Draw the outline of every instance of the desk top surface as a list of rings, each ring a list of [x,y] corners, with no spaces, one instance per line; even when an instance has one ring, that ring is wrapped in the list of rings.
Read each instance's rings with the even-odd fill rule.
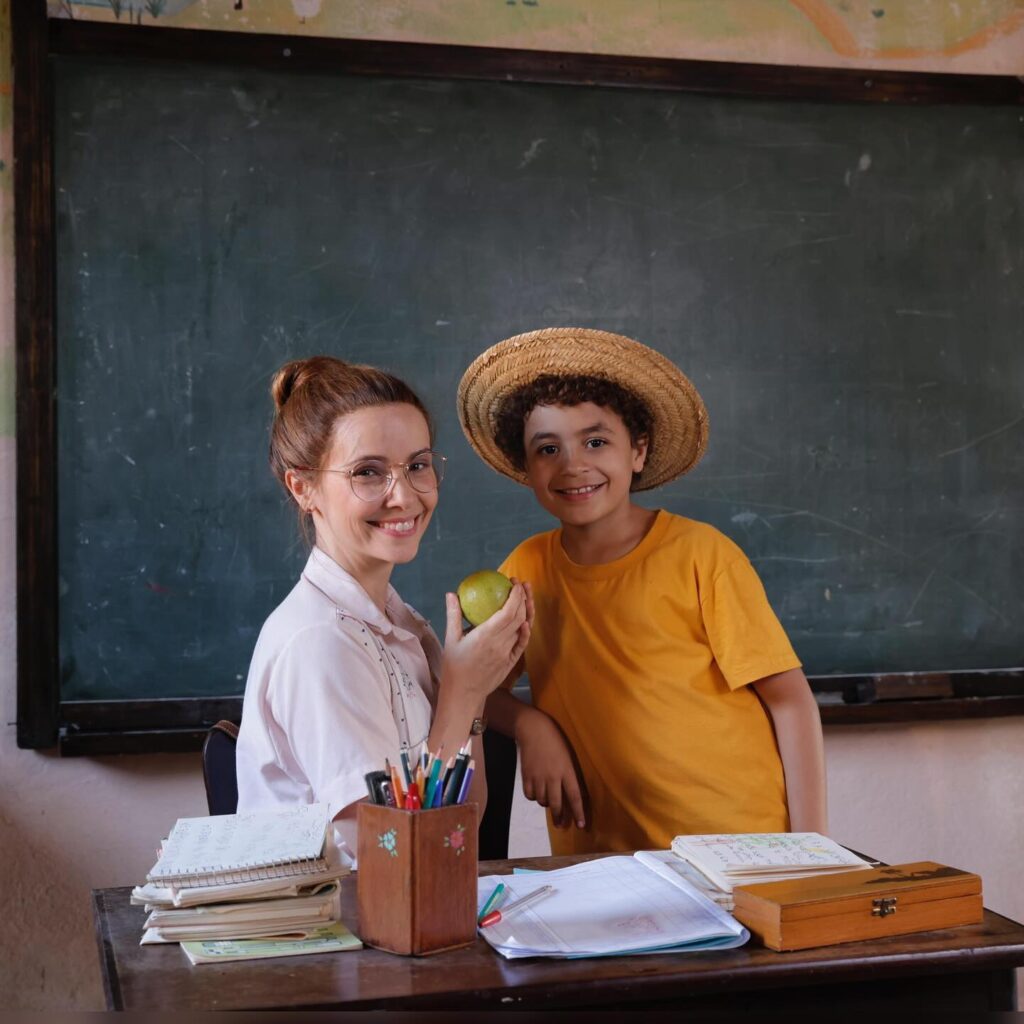
[[[1024,965],[1024,926],[987,910],[981,925],[846,944],[781,954],[752,943],[734,950],[573,960],[533,959],[506,961],[480,939],[470,947],[423,958],[404,957],[373,950],[192,966],[177,944],[139,947],[145,911],[129,904],[129,887],[93,891],[94,917],[109,1008],[131,1010],[168,1009],[181,1010],[317,1008],[371,1009],[552,1008],[672,998],[676,996],[806,985],[827,981],[843,982],[955,971],[1001,970]],[[553,869],[586,858],[561,857],[482,862],[480,874],[507,873],[514,867]],[[355,876],[342,883],[342,919],[358,935]]]

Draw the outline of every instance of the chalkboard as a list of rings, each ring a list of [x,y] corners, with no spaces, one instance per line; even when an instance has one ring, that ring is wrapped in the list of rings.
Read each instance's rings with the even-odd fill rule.
[[[523,536],[553,526],[528,493],[483,467],[464,443],[454,415],[454,387],[464,366],[488,344],[533,327],[578,324],[625,333],[667,353],[694,379],[710,409],[710,450],[694,474],[642,500],[719,526],[748,552],[809,673],[933,670],[1019,665],[1024,614],[1024,125],[1019,107],[905,107],[697,96],[640,89],[385,78],[66,58],[55,64],[59,626],[63,699],[79,701],[240,693],[260,624],[293,585],[305,557],[294,515],[267,466],[270,374],[284,359],[321,352],[389,367],[418,387],[436,417],[437,446],[451,457],[439,508],[417,561],[394,574],[399,592],[443,630],[443,592],[475,568],[495,565]]]

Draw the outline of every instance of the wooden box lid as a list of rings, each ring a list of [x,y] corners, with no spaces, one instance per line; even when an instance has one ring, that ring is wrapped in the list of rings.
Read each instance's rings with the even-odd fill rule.
[[[740,902],[740,894],[779,904],[783,920],[796,920],[858,910],[862,906],[870,910],[876,899],[896,896],[902,905],[981,894],[982,884],[978,875],[948,866],[926,861],[832,874],[786,881],[739,886],[735,890],[735,898]]]
[[[739,886],[734,890],[734,915],[771,949],[786,950],[978,923],[983,916],[980,876],[933,862],[917,862],[792,880]]]

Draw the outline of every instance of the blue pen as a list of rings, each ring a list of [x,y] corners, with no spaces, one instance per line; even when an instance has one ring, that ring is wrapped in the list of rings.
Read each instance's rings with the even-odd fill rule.
[[[480,910],[478,916],[478,923],[487,914],[496,907],[498,901],[502,899],[505,891],[504,883],[498,883]]]
[[[466,772],[463,778],[461,789],[456,800],[457,805],[464,803],[468,795],[469,789],[475,766],[475,762],[472,758],[469,762]]]
[[[441,772],[438,776],[437,782],[434,789],[431,807],[436,808],[443,806],[443,798],[445,785],[445,780],[447,776],[447,772]]]

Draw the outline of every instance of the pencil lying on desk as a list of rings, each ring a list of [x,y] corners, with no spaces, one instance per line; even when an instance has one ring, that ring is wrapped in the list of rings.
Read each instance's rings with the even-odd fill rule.
[[[550,885],[545,885],[518,900],[514,901],[501,909],[492,910],[479,920],[479,928],[488,927],[499,922],[513,913],[554,892],[554,887]]]

